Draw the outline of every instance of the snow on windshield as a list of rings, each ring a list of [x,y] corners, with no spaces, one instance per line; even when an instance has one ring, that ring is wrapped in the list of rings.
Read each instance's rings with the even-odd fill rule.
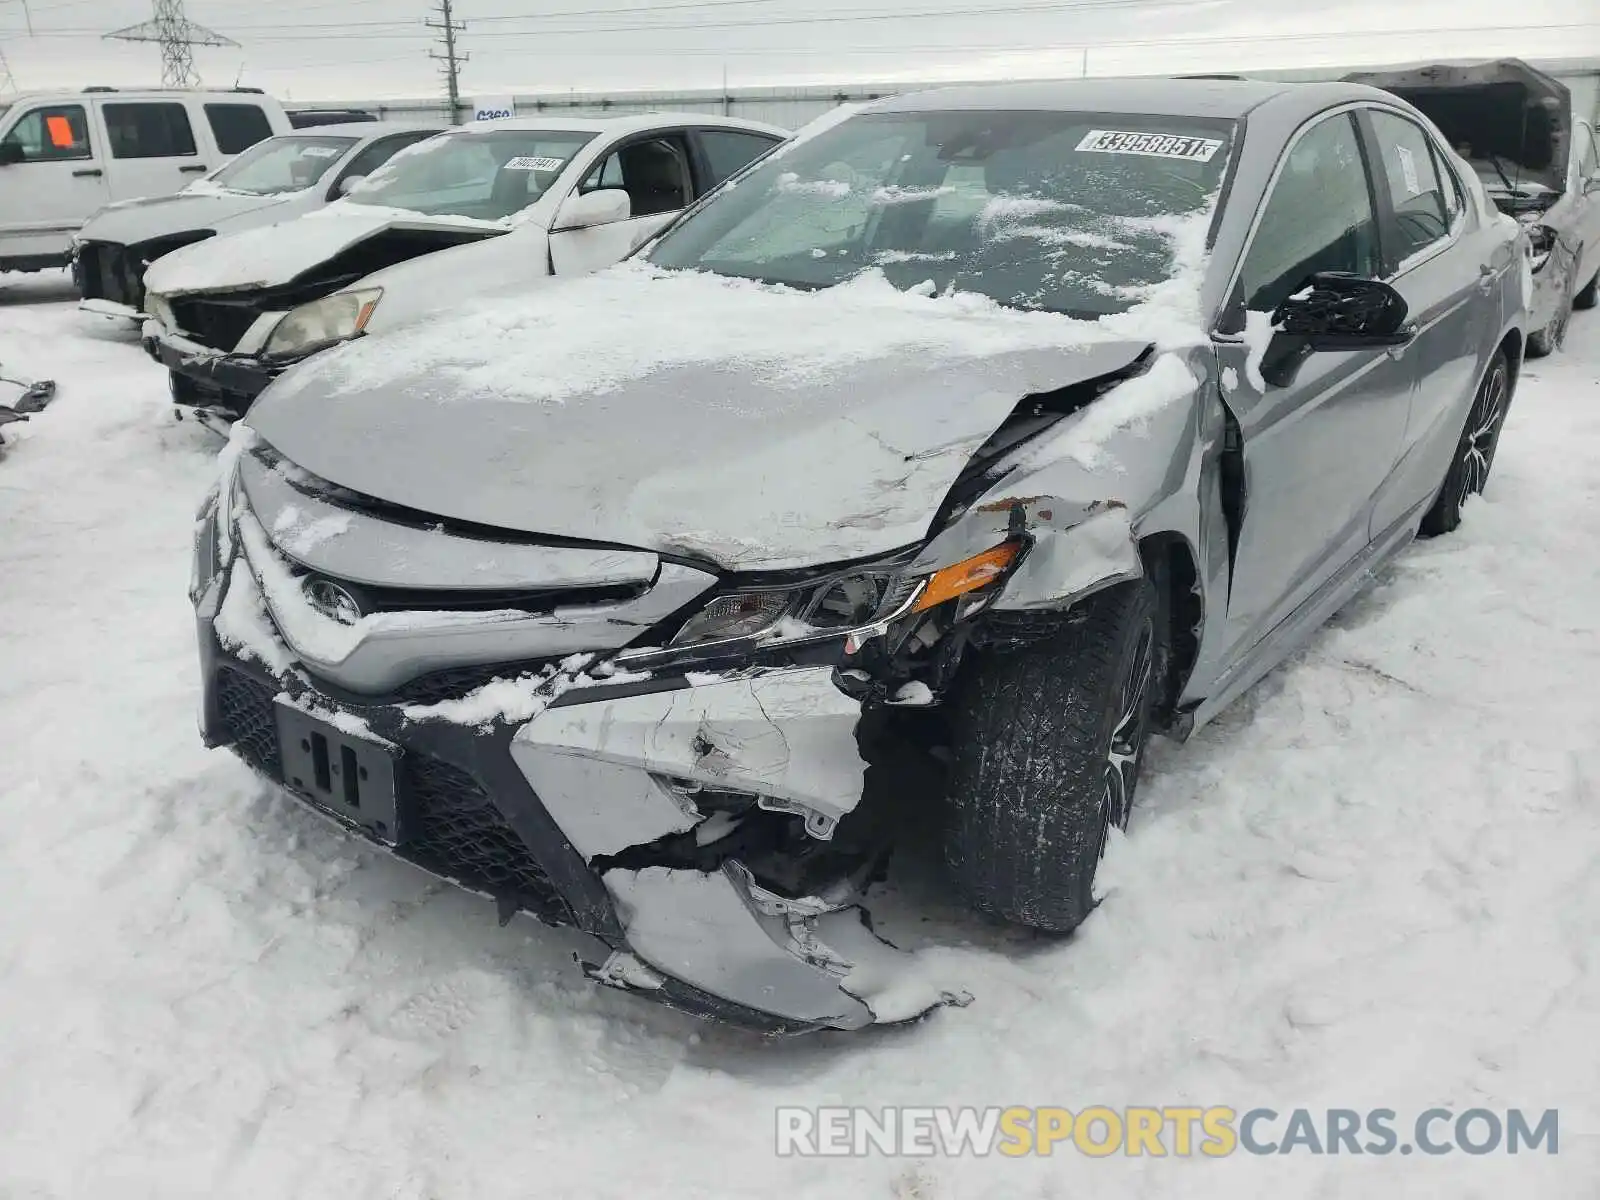
[[[657,264],[811,288],[827,288],[875,268],[897,287],[980,293],[1006,306],[1091,317],[1128,311],[1149,298],[1175,273],[1172,221],[1209,214],[1214,209],[1232,135],[1232,123],[1191,118],[1036,112],[939,112],[855,116],[773,156],[732,191],[666,235],[649,257]]]
[[[217,188],[254,195],[271,195],[299,191],[314,186],[331,167],[357,142],[356,138],[322,135],[287,135],[268,139],[248,149],[204,182],[210,185],[206,190]]]
[[[346,197],[347,203],[407,210],[432,215],[454,215],[489,221],[501,221],[534,204],[555,181],[571,159],[595,135],[572,131],[537,130],[470,130],[429,139],[396,156],[364,180]]]

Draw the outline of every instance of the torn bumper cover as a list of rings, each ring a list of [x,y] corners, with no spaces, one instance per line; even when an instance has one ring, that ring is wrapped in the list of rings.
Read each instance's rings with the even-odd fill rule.
[[[173,402],[179,406],[212,410],[230,420],[241,419],[257,396],[291,364],[270,364],[254,356],[224,353],[163,329],[157,321],[150,320],[143,323],[141,342],[146,352],[171,373],[171,391]]]
[[[585,969],[590,978],[688,1011],[773,1033],[906,1020],[965,997],[917,983],[913,959],[868,931],[860,901],[867,871],[841,867],[783,881],[764,876],[764,863],[802,844],[827,853],[829,846],[805,830],[833,832],[861,798],[865,768],[855,739],[862,706],[834,684],[834,668],[820,665],[654,676],[613,672],[585,654],[520,675],[509,665],[498,680],[462,690],[496,668],[468,671],[459,685],[440,672],[377,696],[357,695],[317,677],[274,620],[274,608],[242,541],[220,537],[213,513],[200,522],[194,580],[203,683],[201,730],[208,745],[226,746],[301,800],[419,867],[496,900],[504,921],[520,910],[550,924],[575,926],[598,941]]]

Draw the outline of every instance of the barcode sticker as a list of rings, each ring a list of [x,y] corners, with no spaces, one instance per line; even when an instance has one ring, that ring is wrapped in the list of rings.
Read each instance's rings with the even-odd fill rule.
[[[551,157],[518,157],[508,160],[504,165],[504,169],[520,171],[542,171],[546,172],[560,170],[563,164],[563,160]]]
[[[1135,155],[1205,162],[1209,162],[1223,145],[1222,140],[1156,133],[1096,130],[1090,130],[1075,148],[1081,152]]]

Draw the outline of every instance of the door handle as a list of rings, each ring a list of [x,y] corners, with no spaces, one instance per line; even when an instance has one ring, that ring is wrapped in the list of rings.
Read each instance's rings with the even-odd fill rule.
[[[207,165],[183,165],[178,168],[180,173],[206,173],[209,169]]]
[[[103,171],[97,168],[80,169],[72,171],[73,177],[102,177]]]
[[[1479,279],[1477,285],[1479,291],[1488,295],[1493,290],[1497,276],[1496,268],[1489,264],[1481,264],[1479,270]]]

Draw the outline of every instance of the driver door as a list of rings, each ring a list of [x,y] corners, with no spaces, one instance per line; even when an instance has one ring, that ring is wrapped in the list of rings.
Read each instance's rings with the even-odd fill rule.
[[[575,191],[577,195],[603,189],[618,189],[628,193],[632,215],[628,220],[581,229],[551,232],[550,238],[551,260],[555,275],[582,274],[608,266],[626,257],[667,225],[695,196],[687,144],[682,134],[654,135],[620,146],[604,156]]]
[[[1241,264],[1233,301],[1214,343],[1229,422],[1227,468],[1239,477],[1242,503],[1232,522],[1232,571],[1227,614],[1226,656],[1234,659],[1261,641],[1367,545],[1373,499],[1398,460],[1415,380],[1405,351],[1368,349],[1311,353],[1286,377],[1272,370],[1270,314],[1316,271],[1339,271],[1374,279],[1384,274],[1377,211],[1368,167],[1352,112],[1342,111],[1305,126],[1286,149]]]
[[[110,197],[98,136],[91,129],[89,111],[82,103],[19,106],[0,140],[8,146],[8,156],[19,160],[0,166],[0,257],[60,256],[64,263],[72,234]]]

